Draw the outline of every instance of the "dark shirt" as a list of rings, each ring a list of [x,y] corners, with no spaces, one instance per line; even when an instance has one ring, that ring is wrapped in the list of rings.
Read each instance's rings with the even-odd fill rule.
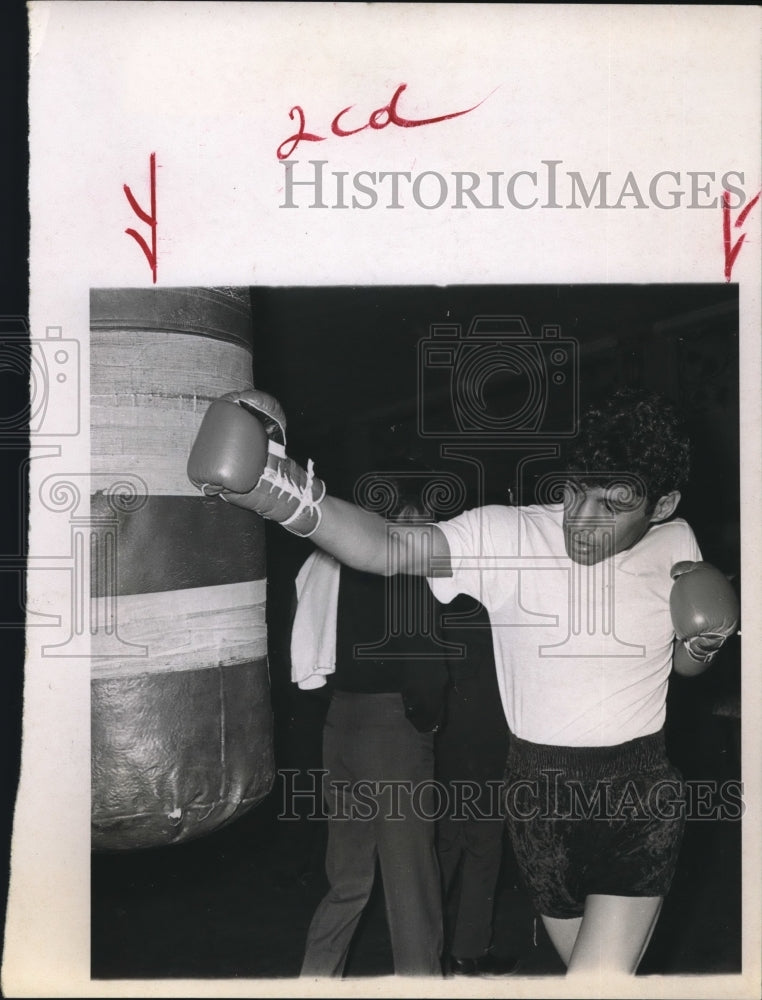
[[[459,616],[443,631],[448,640],[460,646],[462,655],[449,658],[450,683],[446,700],[446,722],[437,740],[437,769],[440,780],[500,779],[503,774],[508,747],[508,730],[497,681],[490,623],[486,610],[472,598],[461,595],[446,607],[451,616]]]
[[[447,670],[445,663],[445,647],[436,634],[438,604],[424,578],[403,575],[388,577],[364,573],[342,565],[339,588],[337,630],[336,669],[330,681],[333,690],[361,693],[402,693],[408,716],[416,727],[425,731],[435,728],[440,721]]]

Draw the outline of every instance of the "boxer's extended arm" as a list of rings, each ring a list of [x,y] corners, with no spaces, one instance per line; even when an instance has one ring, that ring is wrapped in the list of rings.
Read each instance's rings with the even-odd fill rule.
[[[334,497],[326,496],[321,503],[320,523],[311,536],[312,541],[348,566],[359,570],[385,575],[400,573],[429,576],[451,576],[449,545],[443,533],[436,525],[413,525],[388,522],[380,516]]]
[[[449,547],[442,531],[433,525],[405,525],[388,523],[384,518],[326,494],[325,484],[315,476],[311,461],[305,471],[286,455],[285,417],[278,401],[260,390],[251,389],[230,393],[212,403],[205,413],[188,460],[188,478],[206,495],[217,495],[228,502],[278,522],[292,532],[309,538],[343,563],[360,570],[381,574],[450,575]]]

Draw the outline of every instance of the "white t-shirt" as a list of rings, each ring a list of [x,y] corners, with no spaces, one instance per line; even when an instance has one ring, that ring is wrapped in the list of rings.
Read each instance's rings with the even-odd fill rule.
[[[537,743],[572,746],[610,746],[658,731],[664,723],[674,635],[669,608],[672,565],[682,560],[702,559],[692,528],[682,519],[653,525],[635,546],[591,567],[578,564],[566,555],[562,525],[563,505],[522,507],[490,506],[473,509],[438,525],[449,543],[453,576],[428,579],[437,599],[447,604],[459,593],[467,593],[485,605],[491,621],[498,682],[508,726],[516,736]]]

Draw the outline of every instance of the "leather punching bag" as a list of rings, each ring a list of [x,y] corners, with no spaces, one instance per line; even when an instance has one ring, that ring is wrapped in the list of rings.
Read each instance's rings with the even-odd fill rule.
[[[92,847],[97,850],[127,850],[178,843],[210,833],[260,801],[272,788],[274,769],[265,615],[266,576],[263,521],[250,513],[197,493],[187,479],[186,460],[207,405],[222,393],[252,385],[252,318],[247,289],[100,289],[91,292],[91,469],[90,614],[93,621],[91,695]]]

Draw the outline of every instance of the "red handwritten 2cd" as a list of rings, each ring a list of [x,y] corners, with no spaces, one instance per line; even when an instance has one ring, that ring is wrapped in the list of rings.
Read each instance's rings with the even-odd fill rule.
[[[481,105],[486,98],[470,108],[423,119],[411,119],[403,116],[398,110],[398,103],[401,95],[407,88],[407,83],[400,83],[388,104],[371,112],[366,123],[354,128],[345,128],[342,123],[344,117],[355,105],[349,105],[339,111],[332,120],[330,130],[333,135],[340,138],[346,138],[368,129],[380,130],[392,125],[402,128],[420,127],[450,120],[472,112]],[[298,131],[284,140],[277,148],[277,158],[283,160],[291,156],[300,142],[305,141],[315,142],[324,141],[326,137],[305,131],[306,118],[303,108],[296,104],[288,114],[292,121],[298,116],[299,124]]]

